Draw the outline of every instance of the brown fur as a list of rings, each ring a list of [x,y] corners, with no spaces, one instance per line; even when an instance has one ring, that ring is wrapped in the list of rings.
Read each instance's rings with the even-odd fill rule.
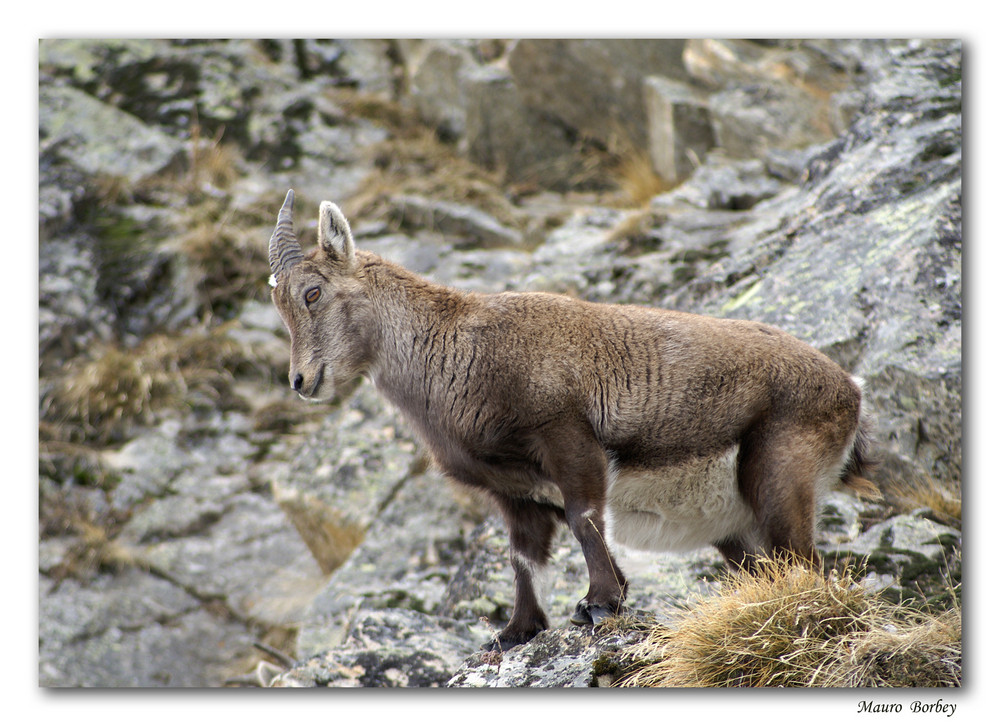
[[[685,462],[712,461],[734,449],[737,493],[752,511],[754,525],[745,531],[726,532],[713,542],[732,565],[749,564],[756,552],[786,551],[814,561],[813,524],[817,487],[834,478],[862,492],[873,485],[863,479],[867,433],[860,431],[862,390],[839,366],[806,344],[769,325],[632,306],[595,304],[546,293],[472,294],[432,283],[370,253],[355,250],[349,227],[334,205],[321,206],[319,246],[285,269],[277,269],[273,299],[291,335],[290,383],[305,398],[328,399],[344,384],[363,373],[405,415],[445,473],[461,483],[492,493],[509,527],[516,593],[513,615],[498,639],[504,649],[528,640],[548,624],[532,586],[532,570],[547,563],[556,524],[565,521],[581,544],[589,568],[590,587],[573,617],[575,623],[595,622],[622,609],[628,586],[604,539],[611,471],[654,478]],[[664,495],[699,498],[698,483],[687,480]],[[305,302],[311,288],[319,288],[318,300]]]

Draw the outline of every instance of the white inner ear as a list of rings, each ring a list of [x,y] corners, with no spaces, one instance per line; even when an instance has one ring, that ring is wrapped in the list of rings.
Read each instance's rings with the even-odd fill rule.
[[[353,263],[354,255],[354,246],[349,224],[337,206],[331,202],[325,201],[320,205],[319,238],[320,243],[332,257],[343,262]]]
[[[274,288],[277,286],[277,282],[276,278],[274,274],[271,274],[269,278],[268,283],[270,287]]]

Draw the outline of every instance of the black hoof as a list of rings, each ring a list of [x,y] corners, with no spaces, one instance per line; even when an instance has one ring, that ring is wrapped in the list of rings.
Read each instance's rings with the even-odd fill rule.
[[[610,617],[622,614],[626,611],[625,607],[621,605],[611,607],[600,605],[593,605],[581,600],[578,604],[575,611],[570,619],[571,623],[578,626],[587,625],[595,625]]]

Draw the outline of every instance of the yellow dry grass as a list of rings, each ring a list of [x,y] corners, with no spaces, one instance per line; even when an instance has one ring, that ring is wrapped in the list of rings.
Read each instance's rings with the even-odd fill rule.
[[[106,444],[125,438],[133,425],[148,422],[157,410],[185,405],[195,396],[215,402],[228,394],[235,375],[257,370],[260,375],[269,375],[250,350],[226,335],[227,325],[208,330],[199,329],[181,336],[153,335],[132,350],[110,345],[96,351],[90,359],[70,361],[43,401],[42,418],[51,439],[96,444]]]
[[[908,482],[893,482],[887,485],[886,490],[887,497],[897,511],[910,511],[914,509],[928,507],[944,521],[958,528],[961,528],[962,510],[961,481],[945,482],[927,479],[916,483]]]
[[[365,537],[365,527],[342,512],[310,494],[289,488],[283,488],[272,482],[272,494],[275,501],[293,524],[324,574],[330,574],[341,566]]]
[[[253,221],[242,220],[233,222],[230,211],[219,209],[218,205],[210,201],[204,204],[205,211],[191,215],[192,225],[178,238],[178,247],[190,267],[192,277],[197,293],[199,312],[209,314],[218,319],[226,319],[246,300],[266,300],[268,289],[266,279],[269,271],[266,244],[247,231]]]
[[[647,206],[652,198],[666,191],[668,187],[664,181],[654,170],[648,155],[639,152],[631,151],[624,154],[613,167],[611,173],[612,180],[620,191],[623,198],[620,203],[625,206],[633,208],[643,208]]]
[[[933,617],[890,603],[860,586],[855,576],[845,570],[826,576],[806,567],[769,562],[758,577],[743,574],[730,576],[718,595],[703,598],[673,623],[658,626],[628,655],[642,663],[617,685],[652,687],[900,687],[959,686],[961,679],[961,616],[957,608]]]
[[[211,139],[203,139],[200,124],[193,124],[191,130],[191,142],[189,152],[189,165],[187,183],[190,191],[196,192],[201,189],[202,184],[207,183],[219,189],[226,189],[239,178],[241,156],[237,146],[232,143],[222,143],[222,129]]]
[[[332,92],[334,100],[351,116],[368,119],[389,131],[389,137],[366,151],[375,169],[359,186],[359,193],[344,205],[348,217],[385,218],[391,196],[402,194],[420,195],[437,200],[467,204],[482,209],[507,226],[519,227],[522,221],[502,189],[502,174],[488,171],[461,156],[452,145],[441,140],[435,132],[420,120],[416,112],[379,96],[346,89],[338,89]]]

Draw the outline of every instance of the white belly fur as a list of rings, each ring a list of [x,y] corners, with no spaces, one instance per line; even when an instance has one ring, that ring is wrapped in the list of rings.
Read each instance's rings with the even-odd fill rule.
[[[682,551],[711,545],[735,534],[743,536],[751,542],[758,540],[758,527],[751,508],[739,495],[736,476],[737,445],[719,455],[658,468],[644,468],[610,467],[606,518],[611,539],[624,546],[646,551]]]

